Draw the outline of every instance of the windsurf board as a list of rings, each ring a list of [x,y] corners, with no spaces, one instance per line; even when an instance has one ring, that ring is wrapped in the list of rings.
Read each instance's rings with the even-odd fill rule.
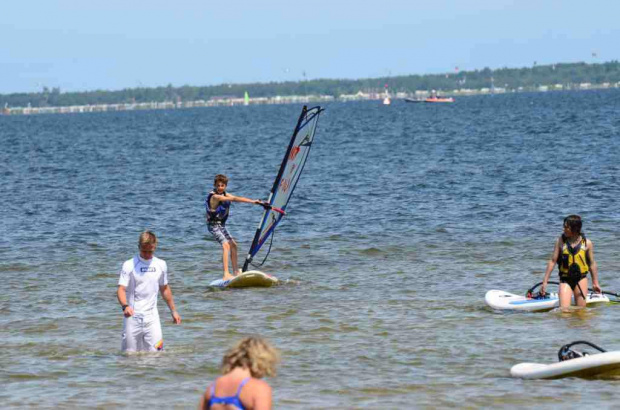
[[[614,351],[597,354],[589,355],[582,357],[563,361],[552,364],[526,363],[521,363],[512,367],[510,371],[512,377],[527,379],[556,379],[568,377],[595,378],[600,378],[620,376],[620,351]]]
[[[499,290],[489,290],[485,296],[485,301],[487,305],[494,309],[501,310],[536,311],[550,310],[559,306],[559,299],[557,293],[548,293],[544,299],[528,298],[522,295],[518,295]],[[586,296],[586,304],[590,306],[602,303],[610,302],[609,298],[603,294],[595,293],[588,293]]]
[[[240,274],[232,279],[227,280],[219,279],[211,282],[209,286],[219,288],[236,288],[259,287],[270,287],[279,283],[278,279],[274,276],[269,275],[260,271],[254,270],[252,271],[247,271]]]

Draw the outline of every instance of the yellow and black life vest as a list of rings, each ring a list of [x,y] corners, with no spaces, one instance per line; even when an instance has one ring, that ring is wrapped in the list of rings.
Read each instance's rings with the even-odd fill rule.
[[[589,272],[589,268],[590,262],[588,256],[587,242],[586,238],[582,234],[582,238],[579,244],[573,248],[570,245],[566,237],[562,234],[563,245],[558,260],[558,265],[560,276],[571,276],[579,274],[583,277]]]

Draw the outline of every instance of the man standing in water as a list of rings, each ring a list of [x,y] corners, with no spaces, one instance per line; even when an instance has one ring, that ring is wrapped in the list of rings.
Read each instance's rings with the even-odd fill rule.
[[[150,231],[144,231],[139,238],[139,254],[125,262],[122,267],[118,284],[117,297],[123,311],[124,317],[122,339],[122,352],[152,351],[163,351],[163,339],[157,304],[157,291],[161,293],[171,312],[174,324],[181,324],[181,318],[176,311],[171,289],[168,284],[167,271],[167,265],[165,261],[154,256],[157,240],[155,234]]]

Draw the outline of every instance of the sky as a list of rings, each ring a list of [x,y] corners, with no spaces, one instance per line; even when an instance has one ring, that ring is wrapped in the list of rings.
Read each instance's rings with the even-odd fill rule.
[[[63,92],[166,86],[203,86],[233,83],[279,82],[318,79],[353,79],[415,74],[451,73],[466,70],[527,67],[564,62],[600,63],[620,59],[620,2],[609,0],[423,0],[309,0],[216,1],[210,0],[41,0],[19,1],[2,0],[0,7],[0,94],[41,91],[43,87],[58,88]]]

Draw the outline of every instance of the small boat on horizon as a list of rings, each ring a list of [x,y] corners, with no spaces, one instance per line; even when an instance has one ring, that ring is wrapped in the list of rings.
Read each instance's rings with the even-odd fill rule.
[[[405,98],[405,101],[408,102],[416,103],[420,102],[429,103],[451,103],[455,100],[451,97],[446,97],[440,96],[438,95],[436,90],[434,89],[430,91],[430,96],[424,99],[415,99]]]
[[[388,84],[385,84],[385,92],[383,101],[383,105],[390,105],[391,103],[391,99],[388,90]]]
[[[405,101],[411,103],[451,103],[455,101],[452,97],[430,97],[423,99],[419,99],[405,98]]]

